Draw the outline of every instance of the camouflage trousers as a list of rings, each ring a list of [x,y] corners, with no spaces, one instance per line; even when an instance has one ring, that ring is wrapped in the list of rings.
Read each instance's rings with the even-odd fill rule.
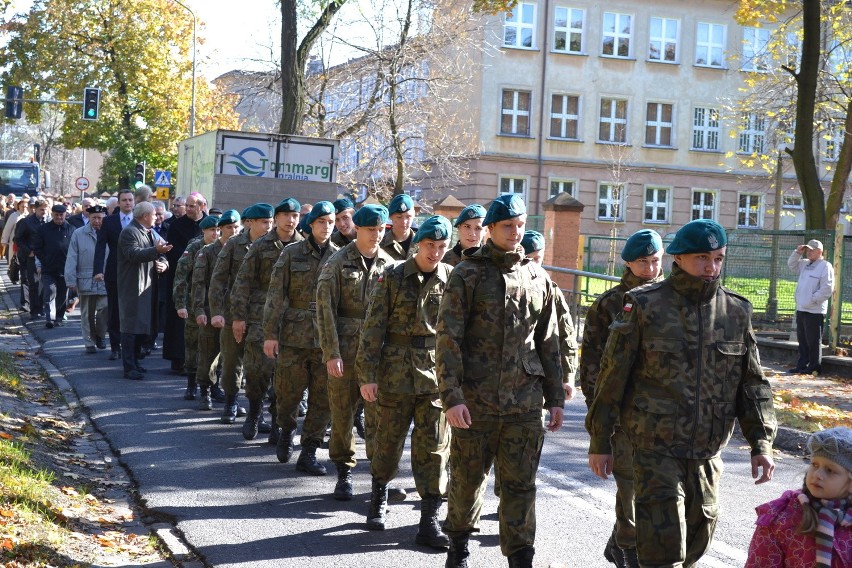
[[[245,395],[250,400],[263,400],[270,388],[275,371],[275,360],[266,356],[263,351],[264,338],[262,326],[258,323],[250,322],[246,324],[246,334],[243,340],[243,370],[245,378]],[[274,412],[274,398],[269,409]]]
[[[242,378],[243,366],[243,360],[245,340],[241,343],[237,343],[233,335],[232,325],[226,324],[220,331],[220,357],[222,366],[221,381],[224,392],[229,396],[235,396],[239,391]]]
[[[447,485],[447,472],[446,468],[449,451],[449,432],[445,416],[437,393],[424,395],[385,393],[379,391],[376,412],[375,444],[371,462],[372,478],[384,486],[398,475],[398,468],[410,424],[414,422],[411,446],[411,465],[416,488],[421,498],[429,496],[440,496],[445,493]]]
[[[627,435],[620,427],[616,427],[611,438],[611,442],[614,460],[612,471],[616,484],[616,497],[615,512],[616,516],[615,531],[615,536],[618,546],[623,549],[632,549],[636,547],[636,533],[634,499],[633,468],[633,447]]]
[[[328,397],[331,416],[331,436],[329,442],[329,458],[333,463],[354,467],[357,463],[355,457],[355,440],[353,432],[353,421],[359,402],[363,401],[365,410],[365,442],[367,458],[371,458],[373,450],[376,418],[375,403],[366,402],[361,398],[358,380],[354,375],[354,364],[344,362],[344,377],[335,377],[328,375]]]
[[[642,568],[677,568],[694,566],[710,546],[718,515],[718,497],[719,481],[723,467],[721,456],[706,460],[688,459],[679,459],[634,447],[634,473],[637,551]]]
[[[208,324],[204,326],[196,326],[197,331],[197,364],[196,377],[197,383],[201,386],[211,386],[217,382],[215,369],[216,365],[216,359],[220,352],[219,343],[220,330]],[[188,322],[184,329],[189,330]],[[189,337],[185,343],[189,346]]]
[[[544,437],[541,411],[514,416],[476,416],[468,429],[452,428],[450,450],[451,481],[449,485],[448,512],[443,529],[450,537],[477,532],[488,476],[493,464],[497,470],[501,486],[499,508],[499,538],[502,552],[506,557],[525,547],[534,545],[536,528],[535,508],[536,478]]]
[[[327,384],[329,380],[325,365],[322,361],[322,349],[307,349],[281,346],[276,365],[274,383],[278,409],[277,424],[285,431],[295,430],[297,426],[298,408],[305,389],[309,390],[308,407],[302,427],[301,443],[303,447],[309,442],[321,445],[325,435],[325,431],[330,419],[330,415]]]
[[[184,340],[185,346],[184,350],[185,368],[186,372],[190,374],[195,374],[198,368],[197,364],[198,348],[199,327],[191,315],[184,320]]]

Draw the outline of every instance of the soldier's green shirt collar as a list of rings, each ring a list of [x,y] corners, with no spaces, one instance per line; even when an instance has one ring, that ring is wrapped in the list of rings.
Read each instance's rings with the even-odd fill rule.
[[[661,271],[659,276],[651,280],[646,280],[638,277],[627,267],[625,267],[621,280],[621,284],[628,290],[647,284],[658,282],[663,280],[664,278]]]
[[[512,270],[531,261],[525,257],[523,248],[519,244],[514,251],[504,251],[497,248],[490,238],[484,245],[466,257],[473,260],[490,260],[503,269]]]
[[[678,293],[695,303],[708,300],[714,296],[718,290],[721,284],[721,277],[709,282],[701,278],[692,276],[679,267],[675,261],[672,266],[672,271],[667,280],[669,281],[673,289]]]
[[[411,257],[404,261],[403,272],[403,278],[408,278],[416,274],[420,274],[421,272],[417,265],[414,257]],[[447,275],[444,271],[436,269],[434,276],[443,282],[447,281]]]

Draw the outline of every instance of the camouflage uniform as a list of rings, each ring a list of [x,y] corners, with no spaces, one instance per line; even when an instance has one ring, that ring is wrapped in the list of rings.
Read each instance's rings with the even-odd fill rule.
[[[322,443],[330,417],[327,384],[329,380],[320,347],[316,316],[316,291],[320,269],[339,249],[331,242],[321,255],[310,239],[285,248],[272,269],[263,315],[264,340],[278,340],[279,352],[275,372],[274,384],[278,408],[277,423],[283,432],[291,432],[297,428],[298,406],[306,387],[310,393],[309,403],[303,424],[301,440],[302,446],[311,445],[319,447]]]
[[[416,488],[421,497],[440,497],[446,490],[446,465],[449,447],[449,434],[438,396],[438,385],[435,373],[435,330],[439,306],[451,269],[448,265],[439,264],[434,274],[426,281],[413,258],[390,266],[380,277],[372,292],[356,359],[356,372],[360,385],[378,383],[376,442],[371,462],[372,477],[384,487],[397,475],[399,463],[410,424],[414,421],[411,448],[411,462]]]
[[[445,410],[465,403],[473,421],[468,429],[453,428],[450,455],[451,476],[445,532],[454,539],[478,530],[487,475],[495,461],[503,489],[500,499],[500,541],[503,554],[509,556],[532,545],[535,537],[535,479],[544,438],[541,408],[562,407],[564,400],[553,283],[540,266],[525,258],[521,246],[512,252],[499,251],[490,241],[464,259],[452,272],[439,310],[437,336],[437,368],[441,399]]]
[[[652,281],[644,280],[633,274],[626,266],[620,283],[599,296],[589,309],[585,320],[579,374],[579,382],[588,407],[594,399],[595,386],[599,373],[601,360],[609,333],[609,327],[621,311],[625,293],[638,286],[648,283],[662,280],[662,274]],[[620,425],[616,424],[611,439],[614,458],[612,473],[616,483],[616,507],[615,541],[621,549],[635,548],[636,536],[634,504],[632,445]]]
[[[562,379],[563,384],[574,386],[578,363],[578,348],[576,338],[576,332],[568,303],[560,288],[555,283],[553,286],[555,308],[558,322],[561,362],[563,374]]]
[[[261,401],[269,390],[275,370],[275,360],[266,357],[263,351],[263,312],[272,271],[282,251],[288,245],[304,239],[296,230],[289,241],[285,242],[280,240],[274,229],[252,243],[239,268],[230,290],[230,309],[231,321],[246,321],[246,333],[242,342],[246,397],[251,401]],[[270,405],[270,411],[275,417],[275,402],[273,398]]]
[[[737,419],[754,455],[771,455],[776,424],[770,386],[762,374],[754,333],[751,327],[751,303],[721,286],[718,278],[710,282],[691,276],[675,264],[668,279],[626,292],[620,317],[612,324],[601,364],[593,401],[585,423],[591,437],[589,454],[611,454],[611,435],[619,419],[633,446],[637,552],[642,566],[693,566],[709,547],[718,515],[717,493],[721,464],[720,451],[728,443]]]
[[[219,315],[225,317],[225,326],[219,331],[222,371],[222,385],[227,397],[236,396],[240,388],[245,340],[238,344],[233,336],[230,292],[233,288],[234,281],[251,244],[248,229],[244,231],[228,240],[218,254],[210,279],[209,289],[210,311],[212,316]]]
[[[338,249],[343,247],[349,244],[352,240],[344,235],[336,229],[330,238],[331,243],[335,245]]]
[[[197,368],[198,335],[199,331],[193,311],[190,293],[194,263],[196,254],[205,244],[202,238],[196,238],[189,242],[185,250],[178,261],[173,284],[173,298],[175,310],[186,309],[189,314],[185,321],[184,333],[185,343],[185,370],[194,382]]]
[[[202,373],[196,378],[200,386],[211,386],[217,382],[215,367],[215,361],[220,352],[219,345],[219,330],[211,325],[210,293],[209,289],[212,273],[216,262],[217,256],[224,246],[218,238],[211,243],[202,247],[194,256],[195,260],[192,275],[192,307],[190,311],[195,317],[202,315],[207,316],[207,325],[198,327],[198,338],[197,367]]]
[[[354,370],[355,361],[369,294],[379,275],[392,260],[380,248],[369,269],[356,245],[352,242],[334,254],[324,266],[319,277],[317,292],[317,314],[319,337],[325,363],[332,359],[339,358],[343,359],[343,378],[328,376],[328,392],[332,423],[332,429],[329,450],[330,460],[339,466],[355,467],[355,441],[351,431],[356,407],[361,398],[359,386]],[[368,458],[372,456],[372,447],[375,428],[374,403],[365,403],[366,431],[366,446]]]
[[[408,238],[406,242],[410,244],[407,250],[402,244],[394,239],[393,233],[390,228],[387,229],[380,244],[380,248],[389,256],[394,260],[405,260],[413,256],[416,250],[416,246],[411,243],[413,236],[418,230],[412,227]]]
[[[462,253],[464,249],[460,240],[454,247],[447,251],[442,261],[443,262],[451,266],[455,266],[461,262],[462,258]]]

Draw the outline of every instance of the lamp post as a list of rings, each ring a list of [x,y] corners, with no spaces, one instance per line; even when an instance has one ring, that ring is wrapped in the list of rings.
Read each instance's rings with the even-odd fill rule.
[[[783,155],[790,148],[785,144],[781,144],[778,148],[775,177],[774,181],[775,199],[773,219],[772,247],[771,251],[769,285],[768,296],[766,306],[766,315],[768,320],[773,321],[777,321],[778,311],[777,285],[778,243],[783,195],[782,187],[783,179]]]
[[[192,17],[193,29],[193,42],[192,71],[191,96],[189,135],[190,137],[194,136],[195,110],[195,94],[196,72],[196,15],[188,6],[179,0],[173,0],[179,5],[188,11]]]

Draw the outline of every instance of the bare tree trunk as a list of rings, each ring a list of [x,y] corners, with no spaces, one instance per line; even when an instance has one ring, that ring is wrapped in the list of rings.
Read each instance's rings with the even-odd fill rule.
[[[852,170],[852,98],[847,103],[844,129],[845,133],[840,149],[837,165],[833,176],[826,208],[826,215],[828,219],[828,228],[833,229],[837,224],[850,174]]]

